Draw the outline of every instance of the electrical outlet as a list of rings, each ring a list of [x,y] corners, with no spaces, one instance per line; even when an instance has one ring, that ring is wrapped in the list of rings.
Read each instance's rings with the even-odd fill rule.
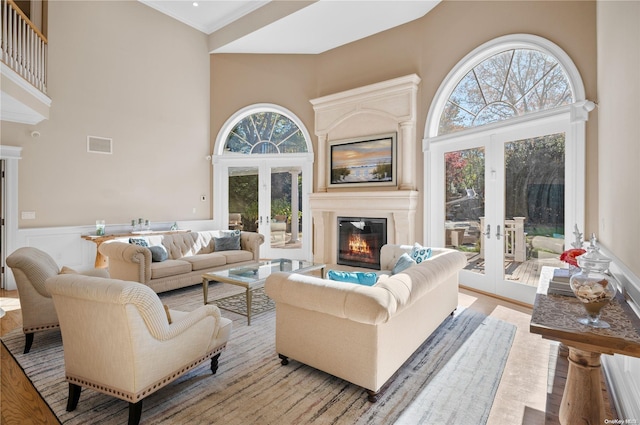
[[[194,215],[195,213],[196,215],[196,208],[194,207],[192,211]]]
[[[29,220],[36,219],[36,215],[35,211],[23,211],[21,214],[21,218],[24,220]]]

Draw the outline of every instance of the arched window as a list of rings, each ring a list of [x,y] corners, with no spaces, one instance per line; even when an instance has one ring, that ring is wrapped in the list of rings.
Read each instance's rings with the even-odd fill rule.
[[[487,58],[472,68],[458,83],[446,102],[439,121],[438,136],[503,120],[530,113],[570,104],[574,101],[570,83],[562,67],[554,57],[539,50],[521,48],[502,51]]]
[[[311,221],[309,205],[309,198],[313,185],[313,150],[311,138],[303,123],[293,112],[274,104],[254,104],[237,111],[223,124],[216,138],[213,154],[214,215],[222,228],[239,228],[246,231],[256,231],[264,235],[266,243],[261,246],[261,257],[268,258],[311,259]]]
[[[303,133],[299,127],[293,120],[279,112],[273,111],[252,112],[238,121],[228,134],[223,153],[237,153],[250,155],[259,154],[302,153],[307,153],[307,142]]]
[[[427,118],[423,143],[425,163],[425,188],[429,193],[425,198],[425,240],[432,245],[452,247],[467,254],[468,266],[460,272],[460,278],[469,287],[527,303],[533,303],[539,278],[535,273],[525,274],[523,270],[540,270],[558,257],[549,260],[540,241],[556,243],[560,252],[572,242],[575,228],[584,229],[585,123],[595,104],[585,99],[584,85],[575,64],[561,48],[550,41],[534,35],[514,34],[492,40],[476,48],[455,65],[443,81],[431,104]],[[525,284],[530,277],[533,284]]]

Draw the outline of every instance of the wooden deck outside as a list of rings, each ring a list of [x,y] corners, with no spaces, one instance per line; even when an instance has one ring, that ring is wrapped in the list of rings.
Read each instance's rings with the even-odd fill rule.
[[[511,259],[506,258],[504,262],[505,279],[523,284],[537,287],[542,266],[563,267],[567,266],[558,259],[551,258],[539,259],[533,259],[522,262],[516,262]],[[481,258],[479,253],[473,252],[466,252],[468,263],[465,269],[480,273],[484,270],[485,264],[485,260]]]

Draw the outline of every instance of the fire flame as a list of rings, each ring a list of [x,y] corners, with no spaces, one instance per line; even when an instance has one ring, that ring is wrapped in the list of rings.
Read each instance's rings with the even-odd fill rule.
[[[350,252],[354,253],[369,254],[371,251],[369,244],[358,235],[351,235],[349,239],[348,247]]]

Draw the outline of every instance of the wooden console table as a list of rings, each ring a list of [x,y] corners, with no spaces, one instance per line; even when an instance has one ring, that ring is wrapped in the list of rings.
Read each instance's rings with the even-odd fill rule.
[[[612,326],[608,329],[595,329],[578,323],[577,319],[586,315],[586,311],[580,301],[575,298],[555,294],[537,293],[530,323],[530,333],[541,334],[544,338],[561,342],[569,348],[569,367],[565,387],[559,412],[559,420],[562,425],[590,425],[603,424],[605,419],[604,403],[600,384],[601,366],[600,360],[601,354],[621,354],[640,358],[640,320],[633,311],[620,293],[602,311],[601,318]]]
[[[152,231],[134,232],[115,234],[101,235],[103,236],[93,235],[82,235],[81,238],[92,242],[96,243],[96,249],[95,268],[108,268],[108,258],[100,253],[99,248],[102,243],[106,241],[126,237],[142,237],[158,235],[190,232],[192,230],[172,230],[170,231]]]

